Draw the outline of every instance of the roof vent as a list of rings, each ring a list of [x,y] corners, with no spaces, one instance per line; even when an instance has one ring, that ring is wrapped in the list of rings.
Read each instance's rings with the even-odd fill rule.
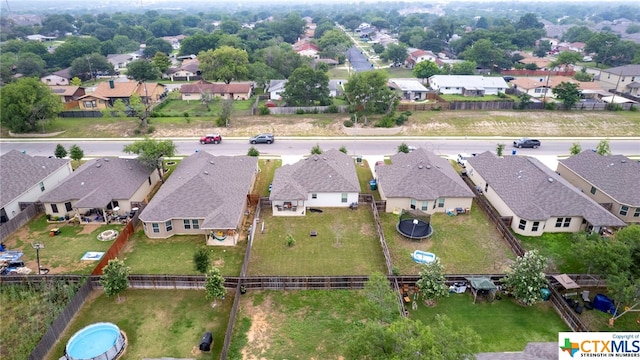
[[[627,162],[626,159],[622,159],[621,162],[622,163],[626,163]]]
[[[104,158],[104,161],[107,162],[110,160],[108,158]]]
[[[205,175],[209,175],[209,172],[205,170],[204,173]]]
[[[313,160],[316,161],[318,160],[318,156],[317,155],[313,157]]]
[[[547,179],[549,183],[553,183],[554,181],[554,179],[550,177]]]
[[[426,165],[427,170],[428,169],[431,169],[431,165]]]
[[[421,164],[419,164],[418,167],[419,169],[423,169],[423,165]]]
[[[101,163],[97,163],[96,166],[98,168],[102,167],[101,166]]]
[[[84,186],[85,183],[83,182],[82,181],[80,185],[83,186]]]
[[[215,161],[211,160],[208,162],[213,165],[215,163],[213,162]]]

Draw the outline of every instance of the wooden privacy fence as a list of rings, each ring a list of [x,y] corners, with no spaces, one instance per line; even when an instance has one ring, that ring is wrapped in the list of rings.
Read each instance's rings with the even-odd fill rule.
[[[0,226],[0,242],[4,241],[8,236],[24,225],[36,216],[42,212],[41,204],[34,203],[29,205],[25,208],[19,213],[11,219]]]

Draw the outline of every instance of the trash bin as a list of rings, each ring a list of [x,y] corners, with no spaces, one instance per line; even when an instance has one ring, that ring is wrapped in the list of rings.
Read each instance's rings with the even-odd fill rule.
[[[372,190],[377,190],[377,183],[375,179],[371,179],[369,183],[371,191]]]
[[[362,155],[361,157],[360,155],[356,157],[356,162],[358,163],[362,163]]]
[[[512,150],[511,154],[514,155],[516,155],[517,151],[516,150]]]
[[[202,351],[211,351],[211,346],[213,341],[211,332],[205,332],[205,333],[202,338],[199,346],[199,350]]]
[[[551,294],[550,290],[546,288],[542,288],[541,291],[541,296],[544,301],[547,301],[549,298]]]

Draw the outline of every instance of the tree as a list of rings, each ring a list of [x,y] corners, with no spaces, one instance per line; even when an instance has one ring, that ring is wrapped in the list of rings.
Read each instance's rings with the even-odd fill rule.
[[[405,318],[398,319],[388,326],[373,322],[367,322],[348,342],[345,357],[351,359],[386,360],[413,359],[447,360],[471,359],[478,350],[480,343],[480,337],[467,326],[454,326],[451,320],[444,315],[437,314],[434,321],[426,325],[422,321]]]
[[[233,80],[239,80],[246,79],[249,72],[248,67],[249,63],[247,51],[227,46],[223,46],[214,50],[209,50],[198,55],[199,67],[205,79],[221,80],[228,84]]]
[[[70,83],[71,86],[81,86],[82,84],[82,80],[76,76],[71,79],[69,83]]]
[[[376,70],[370,71],[354,73],[350,78],[348,82],[344,85],[346,98],[352,109],[356,114],[356,122],[358,114],[364,116],[364,124],[367,125],[367,116],[374,113],[383,114],[388,114],[394,111],[398,98],[397,94],[390,90],[387,82],[388,80],[386,72]]]
[[[573,65],[581,61],[582,61],[583,57],[580,53],[572,51],[563,51],[557,56],[556,60],[551,63],[550,67],[554,68],[560,66],[566,69],[568,65]]]
[[[449,294],[448,288],[445,283],[446,279],[444,275],[444,268],[438,258],[435,261],[425,264],[423,268],[419,273],[420,277],[416,283],[419,289],[419,294],[429,306],[433,306],[439,298],[447,297]]]
[[[282,98],[288,106],[300,106],[329,105],[331,102],[328,85],[329,81],[328,75],[324,71],[315,70],[305,65],[293,71],[285,86],[285,90],[282,94]]]
[[[398,153],[408,153],[410,152],[409,148],[407,144],[403,142],[397,148]]]
[[[596,147],[595,152],[603,156],[611,155],[609,140],[603,139],[598,143]]]
[[[117,296],[117,302],[120,302],[120,298],[119,294],[129,287],[128,278],[130,271],[129,267],[125,266],[124,262],[117,258],[109,260],[107,265],[103,269],[103,274],[100,278],[99,283],[104,289],[106,297]]]
[[[503,143],[498,143],[496,149],[496,153],[498,157],[502,157],[503,156],[503,152],[505,147],[505,144]]]
[[[517,258],[511,269],[506,272],[506,276],[501,280],[507,290],[521,303],[526,306],[530,306],[542,300],[542,296],[541,289],[547,284],[544,271],[547,260],[535,250],[527,251],[523,256]]]
[[[68,155],[67,151],[62,144],[57,144],[54,152],[54,156],[57,158],[63,158],[67,156]]]
[[[461,56],[466,60],[475,62],[479,65],[491,69],[505,57],[501,50],[497,49],[495,45],[488,39],[481,39],[472,44],[473,45],[462,52]]]
[[[545,57],[547,54],[551,49],[551,43],[547,40],[544,40],[540,41],[534,52],[534,55],[541,58]]]
[[[516,29],[520,30],[525,29],[542,29],[545,25],[537,20],[537,15],[533,13],[527,13],[521,17],[516,25]]]
[[[344,146],[344,145],[340,147],[339,150],[341,152],[345,154],[349,153],[348,152],[346,146]]]
[[[580,100],[581,91],[577,83],[567,82],[562,82],[552,89],[552,93],[556,96],[556,98],[562,101],[565,109],[570,109]]]
[[[396,65],[403,64],[407,56],[407,46],[402,44],[396,44],[391,43],[387,47],[381,56],[382,59],[390,61]]]
[[[384,323],[389,323],[400,314],[398,299],[391,288],[389,281],[385,275],[379,272],[374,272],[369,277],[368,281],[365,283],[363,292],[365,297],[365,306],[369,315],[369,319],[372,320]]]
[[[220,127],[228,127],[231,116],[233,112],[234,104],[234,100],[230,98],[222,100],[222,105],[217,119],[215,124]]]
[[[157,169],[160,180],[163,183],[164,157],[174,157],[176,150],[176,146],[172,140],[159,140],[146,137],[142,140],[136,141],[131,144],[124,146],[123,150],[124,152],[138,155],[137,160],[151,169]]]
[[[206,299],[210,300],[214,299],[214,306],[217,299],[223,299],[226,292],[224,286],[224,279],[219,269],[214,267],[208,271],[205,281],[205,293]]]
[[[588,82],[592,81],[593,77],[594,76],[586,71],[587,70],[586,67],[582,67],[581,70],[575,73],[574,77],[577,81],[584,82]]]
[[[570,153],[571,155],[575,155],[579,154],[582,150],[581,145],[578,143],[573,143],[570,149]]]
[[[462,62],[454,63],[451,67],[451,72],[449,72],[453,75],[474,75],[476,70],[477,66],[476,62],[472,61],[464,61]]]
[[[46,119],[52,117],[63,110],[63,106],[58,96],[53,93],[47,85],[35,78],[22,78],[0,88],[0,122],[14,132],[21,133],[35,131],[39,122],[41,123],[44,131],[44,124]]]
[[[260,155],[259,150],[258,151],[254,146],[250,147],[247,153],[247,156],[258,157]]]
[[[80,160],[84,157],[84,153],[82,149],[75,144],[73,144],[69,149],[69,155],[71,159],[75,161],[79,164]]]
[[[197,271],[201,273],[206,273],[210,265],[210,256],[209,252],[205,249],[203,248],[199,248],[194,254],[193,258],[194,264],[196,271]]]
[[[413,71],[413,75],[418,78],[422,79],[426,79],[432,76],[440,73],[440,69],[436,63],[432,61],[426,60],[427,61],[422,61],[415,65]]]
[[[155,66],[153,62],[141,59],[130,62],[127,66],[127,75],[138,81],[143,81],[154,80],[159,79],[162,75],[159,69]]]
[[[525,92],[524,92],[517,96],[519,97],[520,103],[518,104],[518,108],[522,110],[528,107],[533,101],[531,100],[532,96]]]

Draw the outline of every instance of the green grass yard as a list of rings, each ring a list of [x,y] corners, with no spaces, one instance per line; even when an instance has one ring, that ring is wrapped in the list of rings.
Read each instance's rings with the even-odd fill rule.
[[[304,217],[273,216],[270,209],[262,209],[260,220],[260,230],[264,222],[264,233],[257,231],[254,239],[248,271],[250,275],[289,275],[293,276],[314,275],[364,275],[377,271],[386,273],[384,259],[375,229],[371,212],[368,208],[362,206],[356,210],[333,208],[325,208],[322,213],[307,212]],[[294,246],[287,246],[286,240],[289,233],[295,241]],[[314,237],[309,236],[310,231],[316,231],[318,235]]]
[[[137,360],[143,358],[189,358],[199,360],[219,359],[234,295],[229,291],[224,301],[218,301],[216,306],[212,308],[210,300],[206,300],[204,291],[192,290],[137,290],[129,289],[121,294],[122,301],[118,303],[115,297],[107,298],[102,291],[96,291],[78,312],[53,349],[47,356],[47,360],[57,360],[63,355],[66,344],[72,335],[82,328],[96,322],[110,322],[115,324],[126,334],[127,346],[121,360]],[[206,330],[212,332],[214,342],[211,353],[203,353],[198,350],[199,341]]]
[[[538,250],[540,254],[548,258],[549,262],[547,272],[558,273],[568,273],[572,274],[583,273],[587,273],[588,267],[576,254],[575,246],[572,233],[545,233],[538,237],[530,237],[513,234],[519,239],[526,250]]]

